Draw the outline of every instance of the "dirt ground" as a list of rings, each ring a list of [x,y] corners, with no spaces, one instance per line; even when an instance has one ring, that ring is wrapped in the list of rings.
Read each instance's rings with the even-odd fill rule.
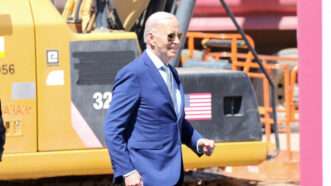
[[[252,180],[235,178],[218,174],[202,172],[188,172],[190,173],[186,173],[184,181],[184,186],[299,186],[299,182],[297,181],[285,181],[287,180],[279,181],[264,181]]]

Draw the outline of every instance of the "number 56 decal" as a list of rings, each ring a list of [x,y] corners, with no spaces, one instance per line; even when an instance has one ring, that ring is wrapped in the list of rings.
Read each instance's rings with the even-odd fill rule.
[[[109,108],[112,97],[112,93],[110,92],[103,92],[105,93],[99,92],[95,92],[93,95],[93,97],[94,101],[93,106],[95,110],[107,109]]]

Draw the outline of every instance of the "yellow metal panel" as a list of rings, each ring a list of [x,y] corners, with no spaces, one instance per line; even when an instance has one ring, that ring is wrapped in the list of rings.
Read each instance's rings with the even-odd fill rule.
[[[38,97],[38,148],[40,151],[60,149],[82,148],[84,146],[71,126],[71,112],[70,107],[71,103],[70,92],[70,78],[69,41],[73,34],[66,24],[64,19],[49,0],[31,0],[31,7],[35,23],[36,41],[37,75]],[[52,60],[56,60],[59,62],[57,63],[48,64]],[[53,51],[53,56],[49,53]]]
[[[111,166],[107,150],[105,149],[97,149],[93,150],[82,150],[60,151],[49,152],[27,153],[5,155],[0,167],[0,180],[7,179],[21,179],[45,177],[49,177],[71,175],[91,175],[112,173]],[[257,164],[266,159],[267,152],[266,143],[262,142],[239,142],[237,143],[221,143],[217,144],[214,153],[211,157],[204,156],[200,158],[195,155],[191,150],[184,146],[183,147],[184,160],[185,168],[197,168],[217,166],[252,165]],[[17,170],[17,164],[21,165]]]
[[[5,40],[3,36],[0,36],[0,59],[5,57]]]
[[[6,138],[5,153],[31,152],[35,152],[37,148],[36,125],[36,98],[35,93],[36,87],[35,68],[35,41],[33,23],[29,1],[13,0],[8,1],[1,1],[0,12],[0,33],[2,49],[2,55],[0,58],[0,95],[5,123],[7,130]]]
[[[51,177],[69,175],[93,175],[100,174],[111,173],[111,167],[109,158],[108,153],[106,149],[100,149],[96,150],[83,150],[61,151],[48,152],[28,153],[15,154],[5,155],[3,158],[3,162],[1,162],[0,171],[0,180],[15,179],[28,179],[44,177]]]
[[[137,40],[137,35],[132,32],[115,31],[111,32],[107,32],[103,33],[104,32],[97,33],[99,32],[87,34],[74,34],[72,37],[72,41],[83,41],[102,40],[122,40],[126,39],[128,40],[132,39],[133,40]]]
[[[130,30],[135,22],[136,22],[142,13],[147,7],[150,1],[151,0],[124,0],[126,1],[120,0],[114,0],[113,2],[116,9],[122,22],[123,26],[125,29],[126,30]]]
[[[227,142],[229,143],[217,143],[215,150],[212,156],[208,157],[205,156],[198,158],[192,151],[186,147],[183,148],[184,162],[185,168],[198,168],[214,166],[228,166],[251,165],[260,163],[266,159],[267,155],[267,142],[231,142],[233,143]]]
[[[71,113],[71,77],[70,46],[70,42],[74,41],[109,40],[131,39],[136,40],[136,36],[134,33],[122,32],[95,33],[85,34],[79,34],[75,33],[69,28],[64,19],[58,12],[50,1],[40,0],[31,0],[31,4],[35,23],[36,39],[37,72],[38,98],[38,151],[60,150],[73,149],[82,149],[86,148],[81,140],[72,126]],[[48,51],[55,52],[58,63],[48,64]],[[52,80],[50,84],[50,79]]]

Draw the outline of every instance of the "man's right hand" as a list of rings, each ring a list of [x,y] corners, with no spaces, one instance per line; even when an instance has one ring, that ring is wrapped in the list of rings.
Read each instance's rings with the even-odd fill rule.
[[[125,177],[124,176],[125,182],[125,186],[143,186],[143,183],[141,175],[137,172],[139,171],[135,171],[135,172]]]

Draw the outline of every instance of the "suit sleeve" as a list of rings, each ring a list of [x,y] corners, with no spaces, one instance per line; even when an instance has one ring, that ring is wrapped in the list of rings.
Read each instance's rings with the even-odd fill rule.
[[[137,108],[139,99],[139,87],[137,78],[134,73],[124,69],[120,71],[117,75],[115,79],[112,95],[112,101],[109,109],[106,116],[104,127],[105,141],[110,154],[115,178],[122,176],[127,173],[135,169],[130,159],[127,147],[126,132],[130,126],[130,121]]]
[[[202,138],[202,136],[198,131],[193,128],[189,122],[185,119],[183,119],[182,128],[182,142],[195,152],[198,156],[201,156],[203,154],[200,152],[198,152],[197,145],[198,140]]]

